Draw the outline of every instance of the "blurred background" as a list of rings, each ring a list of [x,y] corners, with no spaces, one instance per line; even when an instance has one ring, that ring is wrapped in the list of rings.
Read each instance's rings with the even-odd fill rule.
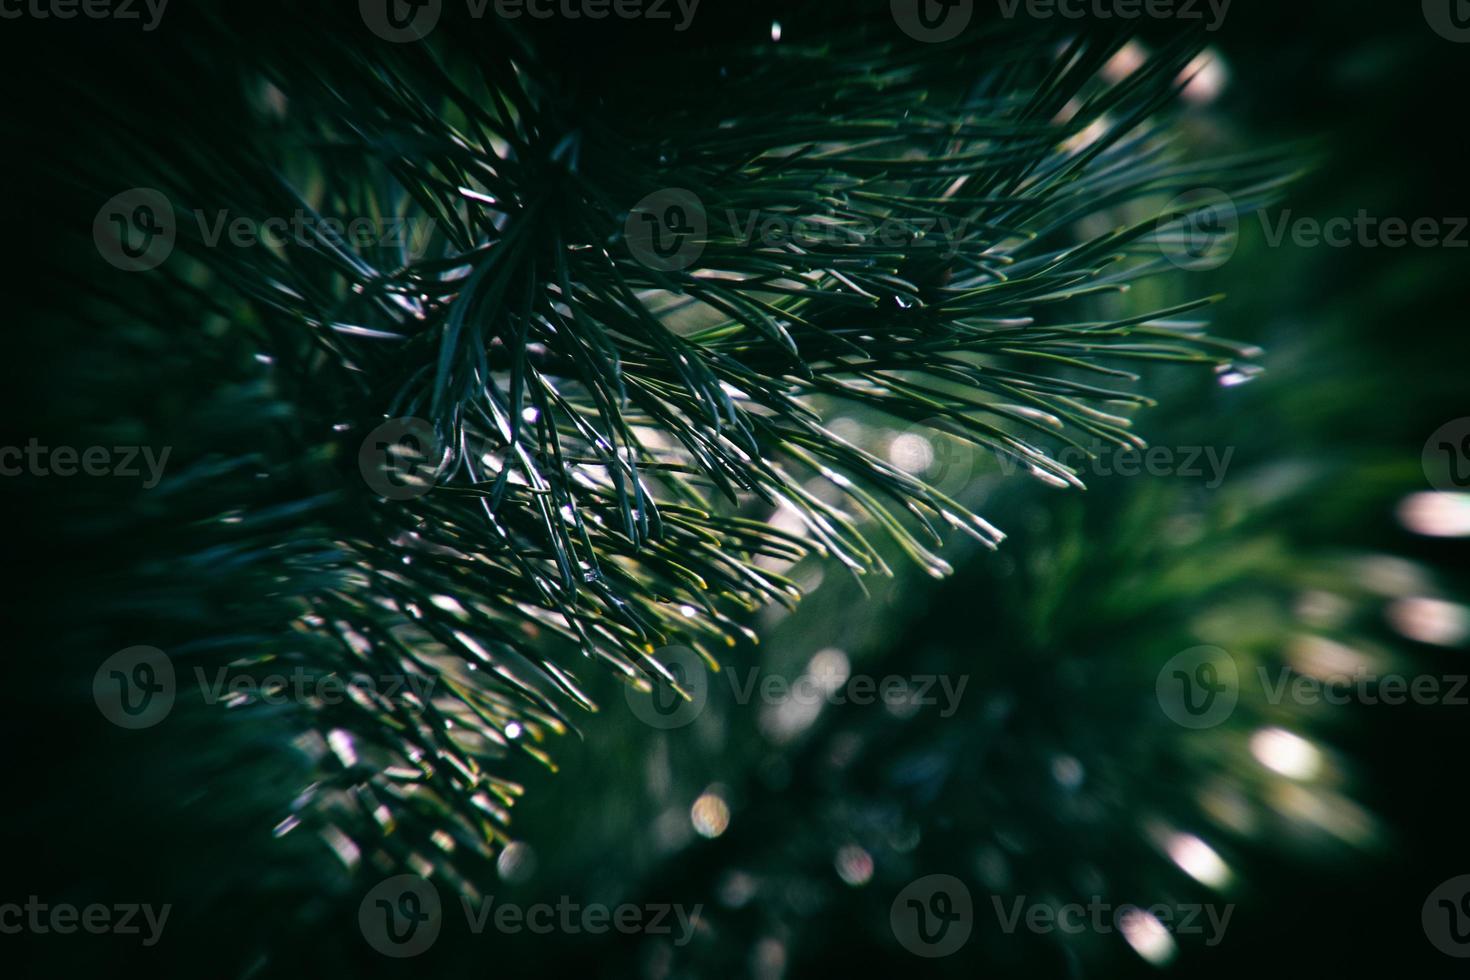
[[[827,562],[784,568],[809,594],[795,610],[767,609],[751,621],[761,643],[739,646],[689,710],[637,701],[607,677],[590,680],[600,711],[551,747],[559,772],[510,760],[505,775],[526,787],[492,878],[477,885],[501,903],[670,903],[703,909],[691,936],[469,934],[454,914],[432,950],[402,964],[378,957],[357,934],[358,897],[378,879],[346,871],[321,841],[270,837],[286,802],[254,788],[219,806],[223,778],[286,789],[302,770],[264,717],[248,736],[255,771],[222,776],[202,748],[169,771],[136,769],[134,751],[93,719],[54,654],[58,632],[86,635],[92,597],[67,585],[90,561],[92,511],[29,494],[11,501],[15,662],[9,838],[25,856],[0,875],[0,902],[44,888],[80,901],[121,880],[176,906],[164,942],[146,951],[95,935],[0,946],[22,977],[110,961],[195,974],[434,971],[440,975],[807,976],[843,971],[1044,977],[1324,975],[1356,968],[1431,977],[1464,973],[1425,930],[1424,904],[1442,883],[1470,871],[1460,797],[1469,663],[1470,444],[1466,393],[1465,246],[1307,245],[1277,223],[1358,216],[1452,222],[1470,213],[1462,182],[1470,161],[1462,115],[1470,46],[1442,35],[1420,4],[1234,2],[1183,98],[1182,136],[1200,156],[1291,145],[1303,175],[1263,216],[1247,213],[1209,259],[1132,297],[1142,310],[1221,291],[1213,333],[1263,348],[1258,369],[1150,371],[1144,387],[1162,406],[1139,416],[1138,432],[1170,455],[1136,473],[1088,471],[1086,492],[1048,487],[935,436],[851,414],[836,424],[844,434],[977,506],[1011,537],[996,554],[956,541],[944,551],[957,573],[937,583],[893,554],[894,578],[858,585]],[[8,262],[21,303],[7,360],[8,430],[94,425],[103,397],[125,389],[99,352],[61,343],[82,253],[61,226],[88,231],[96,203],[52,195],[48,160],[91,151],[87,121],[52,99],[62,75],[127,88],[129,61],[154,55],[145,42],[97,28],[1,23],[16,99],[5,128],[19,255]],[[894,917],[904,889],[932,874],[957,877],[973,899],[973,931],[952,956],[918,957]],[[1077,933],[1001,929],[993,899],[1009,907],[1028,905],[1207,906],[1229,922],[1174,933],[1143,917]],[[1203,684],[1199,656],[1235,670],[1233,708],[1195,728],[1163,692],[1175,662]],[[1438,694],[1393,704],[1371,680],[1334,705],[1290,693],[1341,677],[1434,679]],[[857,678],[928,685],[929,702],[852,703]],[[188,351],[132,352],[164,378],[188,369]],[[134,813],[128,787],[175,800],[167,812]],[[192,411],[178,404],[115,405],[116,419]],[[786,38],[823,30],[820,14],[782,20]],[[210,727],[169,731],[172,744],[209,745]],[[184,37],[190,14],[178,0],[160,29]],[[819,697],[762,696],[768,677]],[[1147,24],[1125,56],[1164,43]]]

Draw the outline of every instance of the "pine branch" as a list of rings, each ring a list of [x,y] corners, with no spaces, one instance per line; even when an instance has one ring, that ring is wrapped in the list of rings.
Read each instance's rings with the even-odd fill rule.
[[[174,490],[197,516],[165,567],[221,569],[292,614],[272,628],[174,649],[181,662],[262,674],[287,663],[345,675],[360,670],[428,680],[433,694],[297,706],[318,775],[290,818],[356,854],[460,876],[470,856],[491,857],[522,787],[500,776],[515,755],[552,767],[551,744],[592,704],[583,676],[604,669],[642,690],[681,684],[656,651],[674,642],[697,649],[711,667],[750,632],[748,613],[799,594],[775,569],[814,554],[862,576],[888,572],[875,535],[886,536],[934,576],[949,570],[936,550],[952,530],[995,548],[1004,535],[968,505],[834,432],[827,420],[853,409],[933,428],[1063,485],[1083,485],[1051,447],[1140,443],[1127,412],[1150,404],[1129,368],[1160,361],[1211,367],[1251,353],[1208,336],[1198,314],[1215,296],[1141,314],[1117,301],[1134,284],[1179,273],[1159,202],[1200,186],[1224,187],[1247,209],[1271,196],[1285,167],[1275,156],[1200,165],[1175,151],[1168,108],[1201,44],[1181,37],[1121,79],[1102,73],[1125,39],[1075,39],[1061,49],[1002,25],[944,47],[911,45],[862,20],[806,41],[713,44],[664,54],[656,68],[587,77],[544,38],[496,21],[411,46],[329,46],[319,25],[302,24],[234,82],[252,113],[248,137],[227,143],[180,128],[165,133],[131,162],[186,215],[196,209],[263,219],[303,211],[311,237],[275,248],[221,248],[183,219],[178,252],[132,303],[137,322],[167,338],[183,323],[216,322],[231,369],[263,355],[273,408],[252,405],[272,444],[196,469]],[[417,464],[434,475],[401,499],[384,499],[356,470],[363,443],[386,419],[423,419]],[[668,191],[681,188],[707,225],[688,264],[651,261],[635,230],[665,220]],[[359,244],[325,227],[325,218],[428,230],[425,242]],[[795,240],[750,234],[768,220],[805,232]],[[775,511],[795,518],[798,534],[771,525]],[[257,470],[271,487],[244,489]]]

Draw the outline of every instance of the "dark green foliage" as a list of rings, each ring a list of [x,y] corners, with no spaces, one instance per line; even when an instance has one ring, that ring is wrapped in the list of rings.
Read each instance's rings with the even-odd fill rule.
[[[67,693],[115,648],[152,643],[174,658],[184,692],[171,728],[98,753],[158,778],[132,780],[129,792],[170,809],[128,826],[156,843],[209,807],[163,788],[183,780],[260,805],[251,852],[306,862],[344,888],[323,839],[348,868],[419,869],[453,885],[487,872],[530,764],[554,766],[557,737],[575,731],[604,670],[644,691],[678,682],[655,654],[674,642],[698,649],[712,667],[751,632],[750,614],[799,592],[774,568],[814,554],[861,576],[888,572],[894,546],[935,576],[949,571],[936,549],[952,530],[994,547],[1003,534],[961,502],[830,430],[822,420],[842,410],[939,430],[1055,484],[1082,485],[1054,456],[1059,445],[1139,444],[1128,415],[1149,402],[1133,370],[1159,362],[1218,367],[1252,352],[1205,336],[1206,296],[1144,308],[1121,299],[1129,286],[1179,272],[1159,231],[1165,201],[1197,186],[1225,187],[1246,211],[1270,198],[1285,169],[1279,158],[1185,161],[1171,141],[1170,102],[1201,43],[1179,37],[1121,82],[1098,77],[1123,37],[1054,41],[1007,25],[978,28],[953,46],[915,46],[884,19],[792,14],[780,45],[742,30],[639,59],[643,38],[611,57],[585,38],[483,21],[402,48],[380,44],[355,22],[278,11],[280,35],[252,36],[250,59],[214,65],[241,13],[197,11],[163,60],[133,63],[128,93],[63,79],[100,150],[58,177],[89,203],[135,185],[162,189],[180,215],[180,249],[159,271],[124,278],[94,262],[62,273],[93,292],[89,325],[61,324],[82,351],[66,382],[91,398],[66,424],[174,446],[175,469],[156,494],[101,501],[80,526],[67,524],[72,501],[38,506],[37,525],[68,528],[99,560],[44,585],[89,596],[89,622],[67,637]],[[338,704],[198,706],[196,670],[263,676],[299,667],[310,674],[408,676],[432,682],[431,697],[350,699]],[[630,211],[648,194],[674,186],[695,192],[709,214],[710,238],[693,267],[663,273],[638,262],[621,237]],[[362,441],[387,417],[423,417],[434,429],[434,490],[412,500],[381,500],[358,469]],[[356,244],[329,232],[274,248],[211,243],[193,212],[263,220],[295,213],[432,230],[415,245]],[[845,231],[812,245],[743,240],[738,218],[755,213]],[[317,911],[263,899],[284,928]],[[799,518],[801,535],[771,526],[775,507]],[[862,228],[899,229],[901,247]]]

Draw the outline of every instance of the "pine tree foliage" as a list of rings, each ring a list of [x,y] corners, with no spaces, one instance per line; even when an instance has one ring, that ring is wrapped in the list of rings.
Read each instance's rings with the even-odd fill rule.
[[[283,831],[324,837],[344,859],[460,877],[501,843],[521,784],[503,774],[524,757],[554,768],[555,744],[594,703],[584,678],[603,670],[644,691],[681,685],[656,652],[674,642],[697,649],[712,669],[750,632],[749,614],[799,594],[771,565],[816,554],[862,578],[890,571],[875,540],[886,536],[931,574],[945,575],[944,535],[962,533],[994,548],[1004,535],[980,514],[827,426],[830,415],[850,407],[949,434],[1053,484],[1082,485],[1056,458],[1057,446],[1140,445],[1130,414],[1150,402],[1132,369],[1161,361],[1216,367],[1252,353],[1205,334],[1207,296],[1141,314],[1122,311],[1117,295],[1156,276],[1178,276],[1163,202],[1199,186],[1225,187],[1244,211],[1270,198],[1284,169],[1278,158],[1187,161],[1172,144],[1170,108],[1202,46],[1193,36],[1169,40],[1131,74],[1104,73],[1124,37],[1048,39],[998,23],[946,45],[916,45],[881,17],[808,14],[776,44],[750,27],[685,44],[641,38],[611,54],[589,39],[494,20],[443,27],[423,43],[395,45],[296,12],[248,64],[216,66],[197,92],[135,66],[157,97],[148,140],[109,92],[82,92],[113,154],[66,177],[95,197],[127,180],[163,190],[180,214],[178,251],[162,268],[116,285],[117,307],[96,310],[107,348],[176,394],[126,410],[175,434],[180,477],[106,528],[118,566],[99,571],[117,614],[95,640],[131,635],[166,649],[189,684],[195,672],[409,675],[430,694],[364,695],[339,705],[233,705],[242,756],[291,744],[309,761],[260,778],[298,780]],[[697,197],[709,222],[697,262],[662,271],[639,260],[623,234],[649,195],[677,187]],[[385,419],[425,419],[425,494],[384,500],[358,470],[364,441]],[[212,242],[193,212],[264,219],[303,211],[312,239],[243,249]],[[355,242],[322,223],[355,218],[426,231],[409,243]],[[751,216],[822,233],[751,238]],[[218,13],[197,41],[228,38],[233,14]],[[104,391],[120,382],[79,370]]]

